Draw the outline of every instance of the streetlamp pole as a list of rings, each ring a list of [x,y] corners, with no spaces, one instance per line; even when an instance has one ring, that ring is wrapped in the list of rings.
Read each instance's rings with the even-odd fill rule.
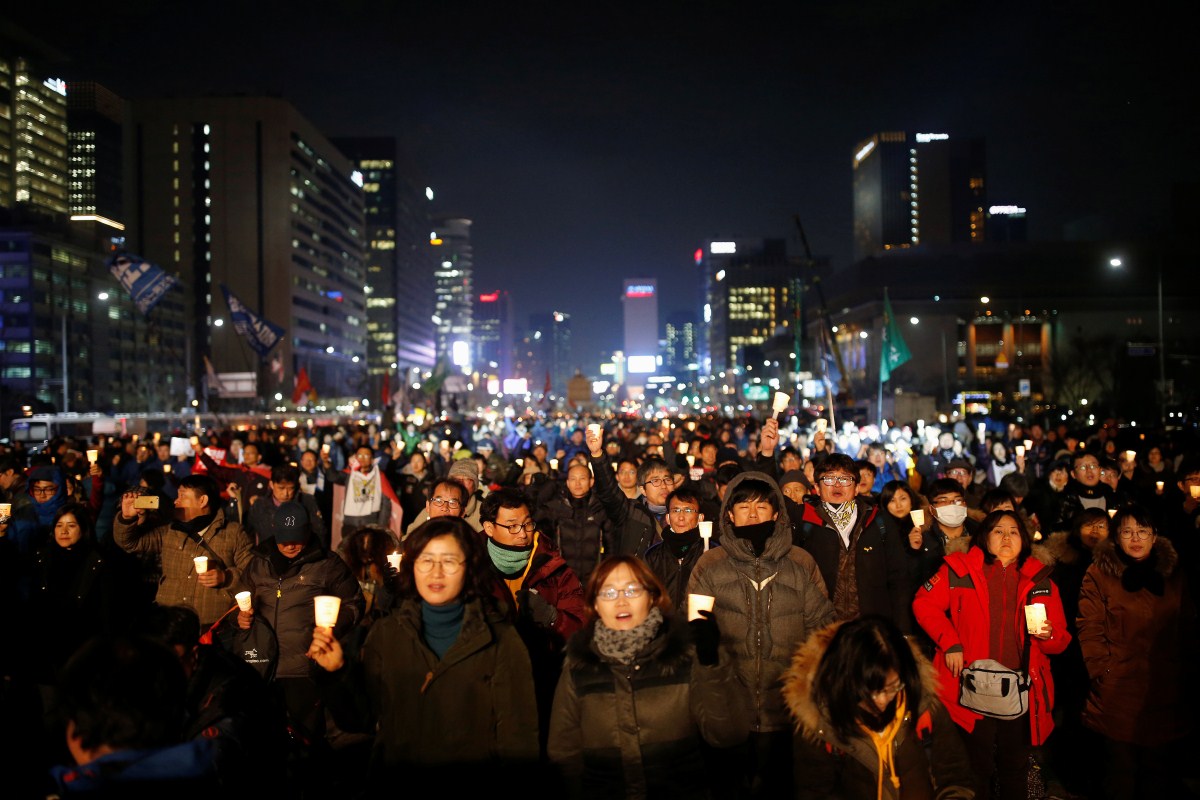
[[[1158,345],[1159,367],[1160,399],[1160,418],[1164,427],[1166,424],[1166,402],[1167,386],[1165,380],[1165,348],[1163,302],[1163,293],[1161,262],[1157,267],[1157,294],[1158,316]]]

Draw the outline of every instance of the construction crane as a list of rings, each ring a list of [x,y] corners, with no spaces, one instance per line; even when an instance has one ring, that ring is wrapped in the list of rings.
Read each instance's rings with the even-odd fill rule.
[[[837,402],[843,407],[853,404],[848,375],[837,340],[832,331],[833,325],[827,306],[820,277],[815,272],[815,262],[799,214],[794,214],[793,217],[805,255],[805,263],[809,268],[812,284],[816,289],[820,304],[819,315],[821,322],[821,337],[822,347],[827,342],[835,360],[839,373],[839,380]]]

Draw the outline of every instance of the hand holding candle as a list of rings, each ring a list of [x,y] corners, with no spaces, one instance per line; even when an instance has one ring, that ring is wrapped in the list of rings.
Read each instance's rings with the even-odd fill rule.
[[[688,606],[687,613],[689,622],[701,618],[699,611],[707,611],[711,612],[715,603],[715,597],[701,594],[696,594],[690,593],[688,596]]]
[[[776,392],[774,395],[772,407],[774,415],[780,414],[787,410],[790,404],[790,394],[783,392]]]

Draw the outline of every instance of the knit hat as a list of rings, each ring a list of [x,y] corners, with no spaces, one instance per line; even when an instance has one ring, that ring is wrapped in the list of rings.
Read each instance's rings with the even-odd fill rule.
[[[310,534],[309,520],[307,512],[301,504],[294,501],[288,501],[281,504],[276,510],[274,518],[274,530],[276,542],[282,544],[307,542]]]
[[[467,478],[478,483],[479,477],[479,473],[478,468],[473,459],[467,459],[457,460],[452,463],[447,473],[447,478],[451,479],[458,478]]]
[[[790,470],[783,473],[778,483],[781,490],[787,484],[795,483],[800,483],[807,489],[812,489],[811,484],[802,470]]]

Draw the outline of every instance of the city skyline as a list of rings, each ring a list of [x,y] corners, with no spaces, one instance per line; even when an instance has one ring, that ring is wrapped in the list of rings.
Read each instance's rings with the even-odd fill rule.
[[[435,213],[471,218],[477,285],[508,288],[522,314],[559,308],[573,316],[575,355],[586,372],[602,351],[620,348],[620,329],[592,311],[600,304],[615,311],[626,275],[653,275],[659,280],[662,314],[695,309],[694,250],[708,238],[784,238],[797,253],[792,216],[800,216],[815,254],[842,268],[851,261],[851,155],[855,143],[880,130],[929,130],[987,140],[989,200],[1029,207],[1031,240],[1061,239],[1068,228],[1083,236],[1150,234],[1168,206],[1171,183],[1195,181],[1196,166],[1169,161],[1169,142],[1194,139],[1194,125],[1181,110],[1188,96],[1170,35],[1136,20],[1092,20],[1065,9],[1038,9],[1036,19],[1006,8],[989,14],[928,1],[897,10],[882,4],[857,10],[805,9],[804,23],[792,27],[766,16],[699,9],[599,11],[587,18],[548,8],[518,17],[498,9],[459,9],[453,17],[421,8],[333,18],[305,5],[244,9],[235,22],[214,14],[179,31],[180,21],[152,14],[144,2],[104,12],[90,7],[45,23],[28,7],[8,16],[73,59],[64,78],[95,80],[124,97],[240,92],[283,96],[328,136],[396,136],[436,191]]]

